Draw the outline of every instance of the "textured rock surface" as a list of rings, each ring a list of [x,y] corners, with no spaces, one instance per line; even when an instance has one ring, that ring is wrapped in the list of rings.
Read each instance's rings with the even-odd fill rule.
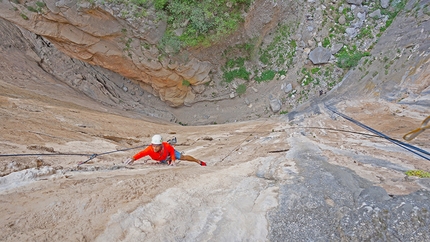
[[[430,241],[429,193],[430,179],[406,176],[404,172],[410,170],[430,171],[430,162],[386,140],[371,135],[360,127],[333,114],[324,105],[328,105],[399,141],[405,133],[417,128],[428,115],[430,96],[429,26],[425,15],[404,12],[382,36],[372,51],[372,64],[363,61],[346,75],[343,81],[327,94],[297,107],[287,115],[236,123],[201,126],[183,126],[165,123],[147,116],[172,118],[165,106],[159,106],[146,90],[141,94],[137,84],[112,73],[60,55],[50,47],[51,42],[15,28],[9,28],[10,24],[0,21],[2,40],[0,44],[0,154],[17,154],[42,153],[48,156],[0,157],[0,227],[0,241],[137,241],[267,241]],[[153,133],[161,133],[165,139],[178,136],[177,149],[206,161],[208,168],[184,161],[175,167],[156,165],[144,159],[126,167],[121,163],[148,143]],[[216,115],[232,119],[232,114],[241,115],[258,102],[250,98],[241,104],[230,105],[233,112],[224,112],[228,105],[217,101],[211,111],[206,102],[188,108],[190,119],[201,117],[214,121]],[[264,102],[268,114],[272,115],[267,97],[273,90],[261,84],[250,87],[250,91]],[[430,132],[426,131],[409,143],[429,151]],[[95,154],[125,149],[129,150],[102,155],[77,168],[76,164]],[[163,63],[173,69],[180,65],[176,63]],[[280,83],[275,83],[276,88],[285,95]],[[203,88],[192,88],[194,93],[204,92]],[[68,1],[57,1],[67,7]],[[34,47],[36,42],[47,47]],[[58,153],[75,155],[54,156]],[[232,91],[227,89],[227,100]],[[411,0],[409,7],[416,6]]]
[[[0,1],[0,16],[18,25],[46,38],[57,48],[70,56],[87,62],[91,64],[100,66],[118,73],[127,78],[138,81],[151,86],[154,93],[171,106],[181,106],[191,89],[189,86],[182,86],[182,80],[188,80],[191,85],[198,85],[210,81],[208,74],[211,68],[210,63],[192,58],[188,61],[174,65],[165,63],[159,60],[159,54],[157,48],[153,45],[159,40],[144,32],[135,37],[135,30],[122,20],[116,18],[101,8],[92,8],[86,5],[79,5],[77,0],[63,1],[46,0],[46,7],[41,14],[30,11],[23,5],[7,1]],[[159,35],[164,33],[162,26],[157,26],[150,32]],[[29,19],[23,18],[23,13]]]
[[[293,181],[281,186],[279,206],[270,213],[270,241],[281,241],[288,236],[288,241],[314,240],[323,241],[359,241],[376,239],[394,241],[425,241],[430,239],[430,234],[428,228],[430,224],[430,204],[426,201],[430,196],[430,191],[426,189],[420,190],[408,195],[390,197],[383,188],[372,186],[370,182],[360,178],[353,170],[329,164],[330,157],[326,157],[316,145],[303,138],[289,139],[290,144],[294,143],[293,148],[287,155],[287,159],[301,160],[297,164],[297,168],[300,172],[292,175]]]

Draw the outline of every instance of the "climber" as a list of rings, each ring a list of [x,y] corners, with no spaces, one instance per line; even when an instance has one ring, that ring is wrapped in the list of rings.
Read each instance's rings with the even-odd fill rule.
[[[137,160],[144,157],[149,155],[152,159],[157,161],[159,163],[166,163],[171,166],[175,166],[176,159],[180,160],[184,160],[198,163],[202,166],[206,166],[206,163],[193,157],[189,155],[184,155],[179,152],[175,150],[173,146],[167,142],[163,142],[161,135],[156,134],[152,138],[151,145],[148,146],[143,150],[139,152],[132,157],[127,159],[124,163],[127,165],[131,165]]]

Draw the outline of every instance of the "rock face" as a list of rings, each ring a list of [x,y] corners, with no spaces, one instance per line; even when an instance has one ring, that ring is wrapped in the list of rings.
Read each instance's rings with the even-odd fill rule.
[[[428,225],[430,224],[429,213],[430,205],[425,201],[430,194],[428,190],[423,189],[405,196],[389,196],[383,188],[371,185],[367,180],[357,177],[355,172],[330,164],[329,158],[324,157],[321,151],[311,143],[296,138],[288,140],[296,145],[286,157],[290,158],[294,156],[301,161],[298,167],[300,175],[292,174],[291,182],[286,184],[280,188],[279,206],[268,214],[271,221],[270,241],[281,241],[288,236],[288,241],[308,241],[317,238],[321,241],[358,241],[380,237],[390,241],[404,241],[411,238],[415,241],[425,241],[429,239]],[[410,229],[397,229],[406,224]]]
[[[406,133],[416,128],[428,114],[430,103],[429,23],[409,13],[394,21],[371,51],[373,61],[351,70],[341,83],[324,96],[315,98],[285,115],[252,121],[202,126],[166,124],[139,116],[123,116],[133,112],[132,106],[149,102],[150,96],[118,75],[108,74],[86,63],[69,58],[56,59],[56,52],[45,48],[40,50],[28,43],[25,31],[3,25],[6,21],[0,20],[2,39],[0,43],[0,154],[32,154],[42,152],[46,157],[0,157],[1,241],[70,241],[209,241],[221,238],[230,241],[430,241],[430,179],[405,176],[404,172],[411,169],[430,171],[429,161],[410,153],[388,141],[370,137],[356,124],[345,122],[324,107],[333,105],[340,111],[391,137],[400,139]],[[139,160],[131,167],[120,163],[149,141],[154,132],[160,132],[166,140],[177,135],[179,150],[208,161],[207,169],[191,162],[181,162],[176,168]],[[266,83],[252,86],[246,94],[244,104],[232,107],[237,114],[243,109],[253,110],[258,101],[249,94],[260,95],[270,116],[288,96],[298,95],[301,87],[289,77],[281,77],[284,87],[275,81],[276,90],[267,88]],[[430,132],[423,132],[412,144],[429,151]],[[187,72],[180,63],[157,59],[159,64],[172,70]],[[112,112],[111,104],[117,109],[124,103],[133,104],[124,112]],[[76,163],[94,155],[106,153],[77,168]],[[197,103],[193,108],[206,115],[207,103]],[[204,88],[184,83],[196,94],[204,92]],[[216,114],[225,116],[223,103],[217,102]],[[236,93],[226,87],[228,100],[238,99]],[[56,6],[70,7],[69,1],[59,0]],[[38,41],[53,46],[44,38],[31,34]],[[155,32],[147,40],[150,44],[160,36]],[[274,101],[272,108],[265,97],[268,92]],[[157,118],[153,109],[141,110]],[[193,98],[188,91],[184,104]],[[167,85],[157,91],[175,88]],[[56,155],[69,153],[82,156]],[[74,84],[81,84],[79,89],[74,89]],[[85,66],[92,71],[82,71]],[[410,8],[416,3],[409,1]]]
[[[5,19],[46,38],[60,50],[72,57],[82,60],[91,64],[100,66],[120,74],[125,77],[148,84],[152,87],[151,92],[160,96],[160,99],[172,106],[181,106],[189,95],[192,86],[202,84],[210,81],[208,74],[211,69],[211,63],[191,58],[183,63],[171,63],[160,58],[158,49],[154,45],[162,35],[165,29],[165,24],[161,20],[157,25],[145,26],[146,32],[140,28],[136,30],[122,20],[116,18],[108,12],[100,8],[93,8],[88,4],[79,4],[77,0],[62,1],[47,0],[40,12],[29,11],[27,6],[7,1],[0,1],[0,17]],[[183,86],[183,80],[187,80],[191,84]]]

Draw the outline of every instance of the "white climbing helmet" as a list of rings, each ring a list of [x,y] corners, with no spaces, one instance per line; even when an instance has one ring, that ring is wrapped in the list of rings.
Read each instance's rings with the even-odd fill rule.
[[[152,139],[151,143],[154,144],[162,144],[162,139],[161,135],[156,134],[156,135],[153,136]]]

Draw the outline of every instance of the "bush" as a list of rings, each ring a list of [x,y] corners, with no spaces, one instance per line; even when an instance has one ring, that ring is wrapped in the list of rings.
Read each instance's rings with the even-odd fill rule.
[[[229,71],[224,72],[223,77],[225,82],[229,83],[233,81],[236,78],[247,80],[249,80],[249,76],[251,74],[244,68],[246,67],[241,67],[241,68]]]
[[[320,68],[312,68],[311,71],[312,74],[316,74],[319,70],[320,72]]]
[[[337,66],[343,69],[349,69],[354,67],[357,66],[360,59],[365,56],[370,56],[370,52],[362,52],[358,51],[356,46],[353,46],[351,49],[347,48],[343,48],[336,56],[338,57]]]
[[[227,68],[231,69],[236,67],[240,67],[244,66],[245,58],[241,57],[233,60],[228,60],[226,64],[226,68]]]
[[[178,53],[180,50],[182,46],[180,39],[175,35],[171,33],[168,33],[166,32],[159,43],[159,49],[164,50],[169,52]]]
[[[207,45],[213,41],[217,41],[222,37],[236,30],[240,22],[243,21],[242,12],[247,10],[251,3],[250,0],[243,1],[241,0],[230,0],[233,4],[231,8],[227,7],[226,0],[213,1],[209,0],[202,0],[198,1],[192,0],[154,0],[154,4],[156,9],[164,12],[168,17],[168,29],[171,31],[179,27],[184,28],[184,33],[180,36],[180,40],[187,46],[194,46],[203,44]],[[135,1],[144,1],[142,0],[132,0]]]
[[[20,16],[25,20],[29,20],[29,19],[25,14],[21,13]]]
[[[416,176],[422,178],[430,178],[430,173],[428,172],[427,172],[420,170],[408,170],[410,171],[406,171],[405,174],[409,176]]]
[[[324,47],[328,47],[331,43],[330,44],[330,40],[327,36],[326,39],[325,37],[322,43],[323,48]]]
[[[192,84],[187,80],[183,80],[182,83],[183,86],[189,86]]]
[[[157,10],[163,10],[166,6],[169,0],[154,0],[154,5]]]
[[[245,93],[247,88],[246,89],[246,85],[245,84],[241,84],[237,87],[236,92],[239,96]]]
[[[258,82],[268,81],[273,80],[273,77],[274,79],[276,73],[274,72],[276,71],[270,70],[267,70],[263,71],[261,75],[256,77],[255,80]]]
[[[41,8],[45,7],[47,5],[43,2],[38,1],[37,3],[36,1],[36,5]]]
[[[27,6],[27,9],[32,12],[38,12],[35,8],[31,6]]]

